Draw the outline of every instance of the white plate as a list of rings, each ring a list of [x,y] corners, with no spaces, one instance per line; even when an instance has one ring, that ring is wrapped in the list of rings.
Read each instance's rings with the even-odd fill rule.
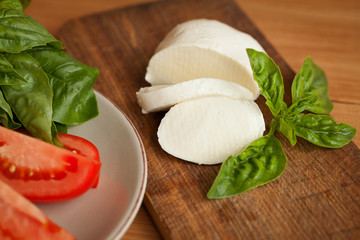
[[[142,202],[145,191],[147,176],[147,167],[145,151],[139,135],[133,125],[123,112],[115,106],[101,94],[96,93],[99,110],[99,116],[85,123],[78,126],[69,128],[69,133],[80,136],[90,141],[95,144],[99,151],[102,164],[99,184],[96,189],[91,189],[83,195],[75,199],[61,203],[51,204],[37,204],[47,215],[51,219],[57,224],[67,230],[80,240],[105,240],[120,239],[129,227],[137,213]]]

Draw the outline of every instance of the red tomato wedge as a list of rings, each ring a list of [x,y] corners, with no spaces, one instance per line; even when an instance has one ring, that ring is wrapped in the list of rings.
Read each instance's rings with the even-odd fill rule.
[[[97,160],[92,159],[76,153],[53,145],[32,137],[8,129],[0,126],[0,180],[2,180],[31,201],[40,202],[55,202],[64,201],[81,195],[94,185],[98,179],[101,163]]]
[[[61,142],[64,146],[67,149],[76,153],[97,161],[100,161],[100,158],[99,153],[96,147],[89,141],[85,139],[78,136],[73,135],[64,133],[58,133],[58,136]]]
[[[58,133],[58,137],[60,141],[64,146],[67,149],[76,153],[97,161],[100,161],[100,158],[98,150],[94,144],[93,144],[89,141],[83,138],[74,135],[62,133]],[[99,176],[96,181],[92,187],[95,188],[97,187],[99,180]]]
[[[16,240],[20,239],[35,240],[46,240],[50,239],[55,240],[64,240],[75,239],[72,235],[49,220],[41,210],[10,187],[0,180],[0,239],[5,240]]]

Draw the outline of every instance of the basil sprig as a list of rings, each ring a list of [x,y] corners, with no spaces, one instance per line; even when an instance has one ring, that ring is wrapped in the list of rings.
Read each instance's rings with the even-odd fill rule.
[[[56,39],[38,22],[21,12],[29,4],[30,0],[0,0],[0,125],[13,129],[23,126],[34,136],[59,146],[57,131],[67,131],[67,125],[76,125],[84,122],[98,115],[97,103],[93,87],[99,73],[98,69],[87,66],[68,55],[63,49],[61,42]]]
[[[270,57],[264,53],[251,49],[246,49],[253,72],[253,75],[260,88],[260,93],[265,97],[267,105],[275,118],[272,120],[269,133],[255,141],[246,148],[237,156],[231,156],[225,160],[214,182],[207,195],[208,198],[212,199],[230,197],[244,192],[271,181],[280,176],[285,169],[287,160],[280,142],[274,135],[275,130],[281,132],[289,141],[294,146],[297,141],[297,137],[301,137],[314,144],[322,147],[331,148],[338,148],[344,146],[352,140],[356,133],[356,129],[349,125],[344,123],[337,123],[330,115],[324,115],[331,112],[333,105],[328,95],[327,79],[323,71],[313,61],[310,57],[306,58],[302,67],[295,77],[291,88],[292,94],[292,105],[288,108],[283,100],[284,90],[283,78],[279,68]]]

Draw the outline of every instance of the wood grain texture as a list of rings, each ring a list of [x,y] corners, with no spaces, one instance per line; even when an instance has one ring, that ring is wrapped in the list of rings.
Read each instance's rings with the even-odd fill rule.
[[[275,47],[280,54],[295,71],[299,68],[304,58],[309,55],[313,56],[316,61],[325,71],[328,77],[331,98],[335,106],[332,114],[335,119],[348,123],[360,130],[360,105],[357,100],[360,90],[360,79],[356,76],[360,76],[360,49],[357,45],[360,41],[360,0],[344,0],[340,1],[334,0],[294,0],[290,1],[282,0],[258,0],[254,1],[236,0],[236,2],[253,21],[260,30]],[[56,35],[61,26],[67,21],[81,16],[112,9],[119,8],[144,2],[149,0],[53,0],[32,0],[31,4],[25,12],[39,21],[52,33]],[[142,207],[123,239],[161,239],[144,207]],[[360,146],[360,132],[354,137],[354,143]],[[338,97],[334,100],[334,94]]]
[[[333,0],[306,1],[300,0],[287,1],[285,0],[259,0],[253,1],[235,0],[244,9],[247,14],[255,23],[268,40],[272,43],[294,71],[298,71],[304,60],[307,56],[312,56],[314,60],[325,72],[328,78],[329,84],[329,95],[334,104],[333,117],[339,121],[345,122],[353,125],[356,129],[360,129],[360,84],[360,68],[358,67],[360,63],[360,49],[358,45],[360,41],[360,1],[346,0],[341,1]],[[360,147],[360,133],[359,130],[354,139],[355,143]]]
[[[258,0],[254,1],[234,0],[253,21],[260,30],[273,45],[294,71],[298,70],[306,56],[312,56],[316,62],[324,69],[328,77],[330,97],[334,104],[334,109],[332,114],[336,119],[353,125],[356,129],[360,129],[360,83],[359,74],[360,76],[360,49],[357,45],[360,41],[360,1],[356,0],[319,0],[315,1],[311,0]],[[56,34],[64,22],[84,15],[88,15],[98,12],[148,2],[153,2],[157,0],[79,0],[32,0],[31,4],[25,12],[36,19],[48,29],[51,33]],[[354,143],[360,146],[360,133],[359,130],[354,139]]]
[[[169,30],[179,23],[189,19],[205,17],[218,19],[238,29],[252,34],[264,47],[269,54],[279,65],[283,73],[287,92],[286,101],[290,101],[289,90],[294,73],[281,56],[237,6],[231,0],[217,1],[184,1],[175,0],[154,3],[116,10],[71,21],[62,28],[58,34],[70,54],[90,65],[98,67],[102,71],[95,88],[124,110],[139,131],[147,151],[149,174],[145,203],[164,238],[169,239],[336,239],[357,239],[360,235],[360,210],[359,201],[360,159],[359,150],[353,142],[340,149],[322,149],[300,140],[296,147],[291,147],[284,137],[280,136],[288,161],[288,165],[283,175],[277,180],[237,197],[221,200],[207,200],[206,194],[219,169],[219,166],[200,166],[182,161],[170,156],[160,149],[156,135],[157,128],[164,113],[142,115],[136,101],[135,93],[139,88],[147,85],[144,80],[146,66],[157,45]],[[258,102],[268,124],[271,118],[262,98]]]

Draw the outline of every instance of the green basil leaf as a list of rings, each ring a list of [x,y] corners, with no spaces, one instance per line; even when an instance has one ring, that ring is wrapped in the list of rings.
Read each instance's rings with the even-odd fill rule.
[[[284,115],[288,116],[292,116],[296,114],[300,113],[308,109],[309,107],[310,106],[316,104],[316,103],[318,100],[318,96],[314,95],[310,95],[306,97],[305,97],[302,99],[296,102],[295,102],[287,109],[286,110]]]
[[[344,123],[337,123],[331,116],[327,115],[305,114],[299,114],[285,119],[288,123],[294,130],[296,135],[305,139],[314,144],[322,147],[331,148],[339,148],[345,145],[351,141],[354,137],[356,133],[356,129],[349,125]]]
[[[90,67],[78,61],[70,56],[65,52],[49,46],[38,47],[28,51],[40,64],[49,77],[54,96],[53,103],[53,121],[68,125],[74,125],[82,123],[98,115],[98,111],[96,98],[93,87],[99,73],[98,69]]]
[[[0,125],[1,125],[9,129],[15,130],[16,129],[21,127],[21,124],[20,124],[16,122],[8,116],[6,112],[2,109],[0,107]]]
[[[22,3],[18,0],[0,0],[0,9],[6,8],[11,9],[15,9],[20,11],[24,11],[22,10],[24,9]]]
[[[7,114],[4,110],[5,109],[0,108],[0,125],[4,126],[4,127],[8,128],[9,120],[9,118]]]
[[[58,131],[57,126],[54,121],[53,123],[52,121],[51,131],[52,139],[52,143],[57,146],[64,148],[65,148],[58,137]]]
[[[20,128],[21,124],[15,122],[13,118],[13,114],[11,108],[7,102],[6,101],[1,90],[0,91],[0,122],[3,126],[12,129]]]
[[[30,4],[31,0],[0,0],[0,9],[5,8],[11,9],[15,9],[21,11],[25,10],[28,6]]]
[[[55,122],[54,123],[56,126],[57,131],[61,133],[67,133],[68,131],[68,127],[67,125]]]
[[[314,113],[321,114],[326,114],[331,112],[333,108],[333,105],[328,95],[328,90],[327,79],[322,69],[314,63],[311,57],[307,57],[300,70],[296,75],[293,82],[292,87],[292,102],[295,104],[305,100],[306,104],[302,103],[302,108],[300,109],[294,108],[295,111],[294,114],[298,113],[302,111],[307,110]],[[316,98],[316,101],[313,100]]]
[[[255,141],[250,145],[241,153],[237,156],[231,156],[223,163],[217,177],[207,195],[209,199],[229,197],[244,192],[273,180],[282,174],[286,165],[286,157],[283,151],[280,141],[272,135],[266,135]]]
[[[7,85],[1,86],[5,98],[18,119],[27,130],[35,137],[40,138],[48,142],[52,143],[52,92],[47,75],[41,68],[38,62],[28,54],[25,52],[16,54],[6,53],[5,58],[13,65],[15,70],[27,80],[27,84],[17,85]]]
[[[23,7],[23,11],[24,10],[28,7],[31,2],[31,0],[20,0],[21,3]]]
[[[283,119],[285,118],[279,118],[279,126],[278,130],[287,138],[292,146],[294,146],[295,145],[297,141],[294,129]]]
[[[1,55],[0,53],[0,85],[14,85],[26,83],[26,81],[20,74],[15,71],[13,67],[7,60],[2,53]]]
[[[266,103],[269,107],[273,115],[277,116],[281,110],[283,110],[286,106],[283,100],[284,93],[284,89],[283,78],[281,72],[279,68],[270,57],[263,52],[260,52],[253,49],[247,49],[247,52],[253,72],[254,79],[258,84],[261,90],[260,92],[266,99]]]
[[[20,11],[13,9],[0,9],[0,52],[17,53],[21,52],[25,50],[30,49],[36,46],[41,46],[49,44],[61,49],[63,48],[61,42],[55,39],[42,25],[32,18],[26,15]]]

